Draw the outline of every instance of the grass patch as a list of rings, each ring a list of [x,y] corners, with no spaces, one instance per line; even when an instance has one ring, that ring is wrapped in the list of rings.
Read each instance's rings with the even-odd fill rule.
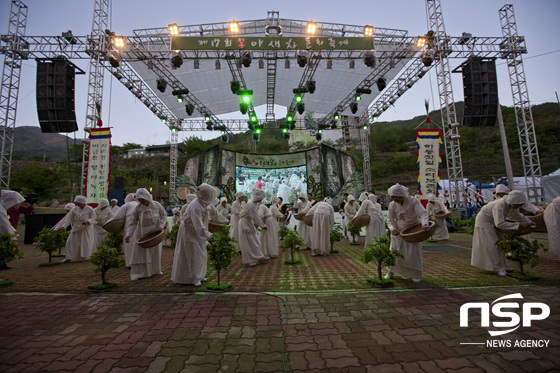
[[[529,274],[512,273],[508,273],[507,276],[522,281],[536,281],[541,279],[541,277]]]
[[[49,263],[41,263],[40,262],[39,267],[48,267],[52,266],[59,265],[62,263],[60,262],[51,262]]]
[[[284,264],[293,265],[300,263],[301,263],[301,260],[295,259],[293,260],[289,259],[291,260],[286,260],[285,259]]]
[[[205,286],[207,290],[220,291],[229,291],[233,286],[232,284],[228,283],[223,283],[219,285],[216,283],[211,283]]]
[[[387,288],[388,287],[392,287],[396,285],[397,283],[396,281],[389,279],[384,279],[380,280],[377,278],[367,278],[366,281],[370,284],[379,287]]]
[[[439,241],[434,239],[433,239],[430,239],[426,240],[426,242],[433,243],[435,243]]]
[[[14,281],[8,280],[0,280],[0,287],[7,286],[14,284]]]
[[[333,249],[329,251],[329,253],[334,254],[340,253],[339,252],[339,250],[337,249]]]
[[[56,258],[61,257],[65,257],[65,254],[52,254],[51,257]]]
[[[90,290],[101,291],[110,289],[114,288],[118,286],[118,284],[114,283],[110,283],[104,284],[101,283],[97,284],[88,286],[89,291]]]
[[[357,246],[355,245],[360,245],[360,243],[358,242],[351,242],[348,244],[352,245]]]

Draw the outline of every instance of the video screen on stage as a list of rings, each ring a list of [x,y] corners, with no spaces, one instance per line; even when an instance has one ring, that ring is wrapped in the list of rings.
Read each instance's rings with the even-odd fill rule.
[[[284,204],[292,204],[296,201],[298,193],[303,193],[307,194],[307,176],[306,165],[296,166],[297,167],[265,169],[267,168],[252,168],[236,166],[236,192],[241,191],[251,200],[251,194],[254,188],[259,188],[266,192],[265,204],[270,204],[272,196],[282,197]]]

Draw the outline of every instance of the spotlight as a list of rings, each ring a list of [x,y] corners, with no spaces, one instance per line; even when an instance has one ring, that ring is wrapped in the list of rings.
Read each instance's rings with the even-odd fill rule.
[[[185,96],[189,94],[189,90],[186,88],[182,89],[177,89],[172,91],[172,95],[177,96],[181,95]]]
[[[360,94],[356,94],[355,99],[356,101],[360,101],[361,99],[361,95]]]
[[[386,86],[386,82],[384,78],[382,77],[376,81],[376,85],[377,85],[379,91],[382,91]]]
[[[305,104],[302,102],[301,102],[297,104],[297,110],[300,115],[304,113],[305,109]]]
[[[258,63],[259,69],[264,69],[264,60],[261,58]]]
[[[124,48],[125,42],[123,37],[121,36],[115,36],[113,39],[114,46],[117,48]]]
[[[331,129],[337,129],[337,125],[336,122],[333,122],[331,125]]]
[[[250,52],[246,50],[245,50],[241,52],[241,55],[240,60],[244,67],[248,68],[251,65],[252,59]]]
[[[233,94],[238,94],[238,93],[240,89],[240,82],[236,81],[231,81],[230,83],[230,87]]]
[[[207,122],[207,127],[206,125],[207,130],[213,130],[212,122]]]
[[[215,63],[215,68],[216,70],[220,70],[221,68],[221,64],[220,60],[216,60]]]
[[[366,124],[364,124],[362,128],[365,130],[368,130],[368,125]]]
[[[335,112],[334,114],[334,118],[335,120],[339,120],[340,118],[340,116],[338,112]]]
[[[313,94],[316,88],[316,82],[311,80],[307,82],[307,91],[311,94]]]
[[[173,132],[173,133],[177,131],[176,127],[172,126],[171,128],[171,132]]]
[[[317,27],[316,23],[312,22],[309,22],[307,25],[307,33],[311,34],[315,34]]]
[[[353,114],[355,114],[357,112],[358,108],[358,104],[355,102],[354,102],[349,105],[351,106],[349,106],[352,113]]]
[[[290,136],[290,135],[287,131],[283,133],[283,136],[284,140],[289,140]]]
[[[183,97],[182,95],[178,95],[177,97],[177,101],[178,103],[182,103],[183,101]]]
[[[371,51],[366,51],[364,54],[364,64],[368,67],[372,68],[376,65],[376,61],[375,54]]]
[[[205,114],[204,119],[207,124],[211,123],[210,120],[211,118],[209,114]]]
[[[357,88],[356,91],[357,94],[371,94],[371,89],[367,88]]]
[[[373,26],[367,25],[365,27],[364,25],[363,33],[365,37],[372,37],[374,31]]]
[[[167,123],[167,118],[165,117],[160,117],[161,122],[163,123]]]
[[[193,114],[194,110],[194,105],[190,103],[185,106],[186,113],[190,116]]]
[[[248,109],[248,104],[242,101],[240,104],[240,111],[244,116],[247,113]]]
[[[422,58],[422,63],[427,67],[432,65],[435,56],[435,52],[433,50],[429,49],[428,50],[424,50]]]
[[[238,33],[239,31],[239,26],[237,22],[235,21],[233,21],[229,23],[229,29],[231,33]]]
[[[122,58],[120,54],[117,50],[109,50],[107,53],[106,57],[109,61],[112,67],[115,68],[119,67]]]
[[[76,44],[77,42],[77,40],[73,35],[71,30],[66,31],[68,32],[62,32],[62,37],[64,37],[66,41],[70,44]]]
[[[321,141],[322,140],[322,136],[321,133],[317,133],[315,137],[317,141]]]
[[[328,59],[326,65],[326,69],[332,69],[332,60],[330,59]]]
[[[260,138],[259,134],[254,132],[252,135],[253,140],[256,142],[258,142]]]
[[[222,142],[227,143],[229,142],[229,136],[225,134],[221,136],[221,138]]]
[[[297,95],[295,96],[296,102],[300,103],[302,101],[302,97],[301,95]]]
[[[249,104],[251,101],[251,97],[254,91],[246,89],[244,90],[240,90],[238,94],[240,94],[243,102],[247,104]]]
[[[158,78],[156,82],[157,89],[162,93],[164,93],[166,89],[168,83],[167,83],[166,79],[162,78]]]
[[[426,38],[422,37],[418,37],[417,39],[416,46],[418,48],[423,48],[426,44]]]
[[[372,121],[377,121],[379,117],[377,117],[379,116],[374,114],[372,117]]]
[[[299,66],[300,67],[302,68],[306,66],[308,61],[308,59],[305,51],[299,51],[298,49],[297,56],[297,62]]]
[[[349,69],[354,69],[355,67],[355,62],[354,60],[350,60],[349,63]]]
[[[319,127],[318,132],[320,134],[324,133],[323,132],[323,129]]]
[[[256,124],[258,123],[258,119],[256,115],[257,114],[252,114],[250,117],[250,121],[252,124]]]
[[[179,28],[177,24],[175,23],[173,24],[169,24],[168,26],[169,34],[173,36],[179,34]]]

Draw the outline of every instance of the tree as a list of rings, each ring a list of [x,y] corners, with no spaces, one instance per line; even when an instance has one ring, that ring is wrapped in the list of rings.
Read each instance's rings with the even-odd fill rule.
[[[374,243],[368,244],[360,259],[364,263],[374,262],[377,266],[377,271],[378,279],[367,279],[368,282],[383,286],[394,285],[394,280],[384,280],[382,277],[382,267],[387,266],[389,267],[394,266],[398,257],[404,258],[403,254],[390,248],[391,241],[389,237],[383,237],[379,238],[375,238]]]
[[[359,245],[359,244],[356,240],[356,236],[360,237],[359,236],[361,232],[361,228],[355,227],[350,221],[347,228],[352,237],[352,241],[349,243],[352,245]]]
[[[56,191],[61,185],[61,180],[66,180],[65,176],[65,171],[61,170],[59,166],[49,166],[45,164],[37,162],[34,162],[29,165],[21,167],[12,171],[11,180],[12,184],[24,189],[32,191],[38,194],[39,198],[46,198],[52,195],[56,195]]]
[[[539,263],[540,259],[537,252],[541,249],[546,252],[548,249],[536,239],[532,240],[523,238],[523,232],[517,232],[515,233],[506,233],[504,239],[496,242],[497,247],[506,254],[507,259],[518,263],[520,269],[520,273],[523,277],[525,275],[524,266],[528,264],[532,267]]]
[[[7,263],[15,259],[19,259],[23,258],[23,253],[20,252],[17,243],[18,242],[14,240],[16,236],[12,234],[7,233],[0,236],[0,269],[9,269]]]
[[[217,284],[211,284],[207,285],[207,289],[216,290],[226,290],[231,288],[232,284],[220,284],[221,275],[221,271],[226,269],[231,265],[232,261],[237,255],[237,248],[234,243],[238,241],[229,235],[229,225],[225,225],[223,231],[212,233],[212,240],[207,246],[208,257],[212,267],[217,271]]]
[[[106,281],[106,274],[109,269],[122,267],[124,264],[124,259],[119,258],[119,253],[117,248],[109,247],[106,243],[102,243],[98,248],[96,252],[91,255],[90,260],[91,263],[97,266],[94,271],[96,273],[101,273],[102,283],[97,285],[88,286],[89,289],[94,290],[102,290],[114,287],[118,284],[111,284]]]
[[[48,263],[52,263],[52,255],[55,251],[60,250],[64,247],[69,234],[68,230],[64,230],[60,232],[46,227],[44,227],[34,239],[34,243],[35,242],[40,251],[48,253]]]
[[[294,251],[299,249],[300,246],[303,245],[303,240],[300,236],[297,231],[292,230],[286,227],[282,227],[280,230],[279,235],[283,238],[283,242],[280,246],[283,251],[290,250],[291,260],[287,260],[283,263],[288,264],[296,264],[301,261],[294,259]]]
[[[214,146],[210,141],[206,141],[200,138],[195,136],[191,136],[183,141],[181,145],[186,158],[189,158],[197,154],[205,151]]]
[[[338,253],[338,250],[335,250],[334,247],[334,243],[337,242],[341,241],[342,237],[344,236],[343,232],[339,229],[337,228],[333,228],[330,232],[330,240],[331,246],[330,253]]]

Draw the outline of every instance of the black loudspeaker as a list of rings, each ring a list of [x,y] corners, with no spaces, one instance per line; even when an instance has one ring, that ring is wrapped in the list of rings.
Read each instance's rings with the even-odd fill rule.
[[[74,92],[75,74],[75,68],[64,59],[55,59],[46,61],[42,60],[37,62],[36,97],[39,122],[43,133],[74,132],[78,130],[75,112]]]
[[[114,186],[113,184],[114,189],[124,189],[125,183],[125,178],[123,177],[115,177],[114,180]]]
[[[490,59],[485,61],[480,58],[470,58],[463,67],[462,71],[464,90],[464,108],[463,125],[475,127],[494,126],[496,121],[498,106],[498,88],[495,61]]]
[[[34,239],[44,227],[51,228],[63,218],[66,214],[26,214],[25,218],[26,222],[25,227],[24,244],[32,244]]]
[[[117,205],[121,207],[124,203],[124,199],[126,196],[126,190],[122,189],[109,189],[107,198],[108,198],[110,202],[112,199],[117,199]]]

